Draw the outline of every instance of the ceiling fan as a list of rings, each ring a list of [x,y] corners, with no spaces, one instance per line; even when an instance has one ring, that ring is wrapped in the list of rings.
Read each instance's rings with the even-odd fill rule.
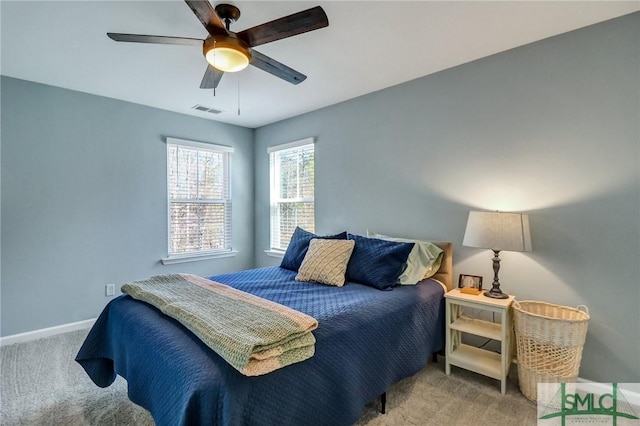
[[[230,30],[230,24],[238,20],[241,12],[236,6],[229,4],[218,4],[214,9],[208,1],[184,0],[209,33],[205,40],[192,38],[133,34],[107,33],[108,37],[119,42],[128,42],[182,45],[197,45],[202,47],[204,56],[209,64],[200,85],[203,89],[216,88],[225,72],[234,72],[242,70],[250,64],[271,74],[293,84],[298,84],[307,79],[305,75],[253,49],[254,47],[328,26],[328,19],[323,9],[319,6],[290,15],[235,33]]]

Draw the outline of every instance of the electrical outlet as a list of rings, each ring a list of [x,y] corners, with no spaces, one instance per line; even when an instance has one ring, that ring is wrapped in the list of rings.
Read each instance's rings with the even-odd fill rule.
[[[105,287],[105,296],[114,296],[115,294],[115,284],[107,284]]]

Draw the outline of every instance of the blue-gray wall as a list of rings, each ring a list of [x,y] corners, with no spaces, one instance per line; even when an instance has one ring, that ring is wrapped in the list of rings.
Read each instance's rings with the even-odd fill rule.
[[[105,283],[115,283],[118,289],[123,282],[162,273],[183,272],[206,275],[249,268],[254,265],[253,222],[253,130],[115,100],[9,78],[2,76],[1,217],[2,223],[1,332],[4,336],[97,317],[109,298],[105,297]],[[164,266],[159,261],[167,255],[166,136],[227,145],[234,148],[232,168],[233,217],[232,246],[239,253],[234,257]]]
[[[502,253],[501,281],[503,290],[522,300],[531,299],[572,306],[586,304],[592,312],[580,376],[591,380],[633,382],[640,380],[640,13],[634,14],[528,45],[256,130],[256,266],[274,265],[279,261],[264,254],[269,244],[269,184],[267,146],[316,136],[316,230],[322,234],[346,230],[364,234],[368,228],[381,233],[453,241],[455,245],[455,273],[482,275],[490,284],[492,276],[490,251],[461,247],[468,211],[478,209],[529,212],[533,246],[533,253]]]

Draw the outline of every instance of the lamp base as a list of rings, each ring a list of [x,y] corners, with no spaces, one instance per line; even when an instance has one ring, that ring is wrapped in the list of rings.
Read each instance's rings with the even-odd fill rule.
[[[494,278],[491,290],[484,293],[485,296],[496,299],[507,299],[509,296],[500,290],[500,285],[499,281],[498,274],[500,267],[500,261],[499,254],[500,250],[493,249],[494,254],[493,261]]]
[[[484,296],[496,299],[506,299],[510,296],[495,288],[492,288],[491,290],[484,293]]]

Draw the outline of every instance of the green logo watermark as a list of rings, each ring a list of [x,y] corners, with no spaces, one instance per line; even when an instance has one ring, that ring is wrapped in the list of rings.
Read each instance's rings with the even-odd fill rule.
[[[639,384],[597,383],[539,383],[538,388],[538,425],[543,426],[589,425],[596,424],[602,425],[625,426],[629,425],[640,426],[640,393],[636,392]]]

